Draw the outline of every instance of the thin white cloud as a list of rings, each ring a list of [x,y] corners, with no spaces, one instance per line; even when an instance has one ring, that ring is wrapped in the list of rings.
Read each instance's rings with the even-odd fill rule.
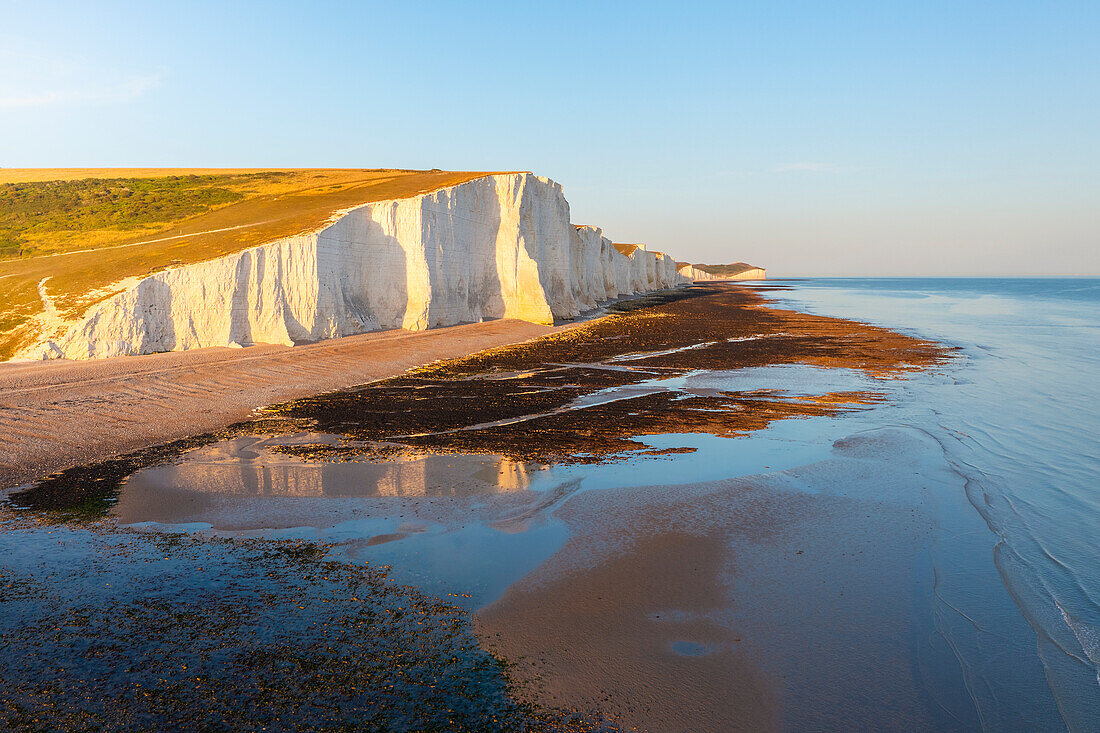
[[[832,172],[837,170],[825,163],[815,162],[796,162],[794,163],[779,165],[773,168],[772,172],[776,173],[797,172],[808,172],[817,173]]]
[[[22,91],[4,90],[0,93],[0,108],[12,109],[33,108],[71,104],[94,104],[126,102],[139,97],[160,86],[164,76],[163,72],[130,77],[111,84],[61,87]]]
[[[0,109],[26,109],[79,104],[109,104],[126,102],[137,98],[161,86],[167,71],[163,68],[145,69],[138,72],[105,60],[94,59],[87,56],[29,44],[25,40],[0,34]]]

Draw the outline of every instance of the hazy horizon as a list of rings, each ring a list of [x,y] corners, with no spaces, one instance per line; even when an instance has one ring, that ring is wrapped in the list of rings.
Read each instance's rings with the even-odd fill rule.
[[[634,4],[629,11],[562,2],[549,7],[313,3],[158,6],[129,3],[29,5],[5,1],[0,52],[0,167],[383,167],[534,171],[563,183],[576,222],[601,226],[612,240],[642,242],[690,262],[750,261],[777,276],[1100,275],[1100,47],[1100,4],[1083,2],[928,3],[889,10],[877,3],[787,3],[758,6]]]

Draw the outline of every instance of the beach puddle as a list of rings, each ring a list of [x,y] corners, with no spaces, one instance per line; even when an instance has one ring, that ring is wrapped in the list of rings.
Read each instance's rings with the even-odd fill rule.
[[[334,547],[334,558],[392,566],[393,579],[472,607],[491,601],[510,584],[553,554],[565,539],[564,527],[546,514],[574,491],[580,482],[559,482],[539,467],[497,456],[404,452],[385,459],[353,457],[354,444],[329,434],[304,433],[286,436],[241,436],[193,449],[172,462],[141,469],[123,481],[111,513],[121,524],[145,530],[201,532],[220,536],[322,542]],[[340,460],[331,460],[324,448],[341,448]]]
[[[142,494],[156,504],[158,492],[185,489],[191,492],[257,497],[295,496],[302,497],[444,497],[463,498],[527,490],[534,479],[527,464],[500,457],[477,455],[445,455],[408,451],[383,459],[355,456],[356,442],[343,441],[336,435],[301,434],[286,436],[241,436],[196,449],[172,463],[142,469],[127,479],[125,495]],[[330,460],[327,449],[340,449],[340,460]],[[128,505],[120,503],[115,512],[124,512]]]
[[[671,643],[670,647],[673,653],[683,656],[698,657],[708,655],[714,651],[712,648],[706,645],[684,640],[680,640]]]

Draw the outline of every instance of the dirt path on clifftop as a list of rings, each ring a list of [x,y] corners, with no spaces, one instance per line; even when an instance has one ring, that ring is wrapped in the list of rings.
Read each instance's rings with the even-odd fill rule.
[[[242,349],[217,348],[99,360],[8,363],[0,364],[0,488],[10,488],[62,469],[192,435],[213,431],[244,419],[256,408],[394,376],[414,367],[540,336],[560,329],[514,320],[502,320],[416,332],[398,330],[354,336],[295,347],[263,345]]]

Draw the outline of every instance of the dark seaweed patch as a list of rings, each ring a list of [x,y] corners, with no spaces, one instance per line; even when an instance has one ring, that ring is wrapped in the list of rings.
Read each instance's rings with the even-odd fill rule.
[[[792,398],[757,392],[693,395],[667,391],[638,395],[581,409],[567,409],[579,399],[610,388],[621,388],[700,370],[725,370],[789,363],[860,369],[875,377],[889,377],[938,363],[947,355],[942,346],[869,325],[771,308],[753,289],[739,285],[715,283],[620,302],[609,317],[531,342],[493,349],[418,369],[407,374],[361,387],[282,404],[269,410],[272,417],[304,421],[327,433],[337,433],[365,444],[356,454],[382,458],[397,445],[438,452],[497,454],[511,459],[545,463],[588,463],[654,454],[638,437],[657,434],[698,433],[733,436],[760,429],[779,419],[828,415],[859,408],[878,399],[871,391]]]

